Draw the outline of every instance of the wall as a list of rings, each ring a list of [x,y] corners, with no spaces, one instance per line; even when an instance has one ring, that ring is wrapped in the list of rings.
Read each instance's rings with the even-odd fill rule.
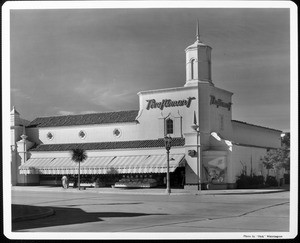
[[[231,104],[232,98],[232,93],[225,90],[214,87],[211,87],[211,91],[209,97],[208,96],[209,101],[208,108],[209,106],[210,114],[210,131],[212,132],[216,132],[226,139],[231,141],[232,137],[232,107],[229,109],[228,107],[224,107],[220,104],[217,108],[217,104],[211,103],[212,99],[211,96],[213,96],[216,100],[220,100],[225,103],[229,105]],[[223,117],[223,124],[221,124],[221,117]]]
[[[181,128],[179,119],[175,120],[175,134],[173,136],[186,133],[192,131],[191,125],[193,124],[194,118],[194,111],[199,118],[198,109],[198,91],[197,87],[179,87],[181,88],[176,88],[160,90],[139,92],[138,94],[140,98],[140,108],[141,114],[138,119],[140,123],[141,138],[145,139],[149,139],[151,138],[156,139],[164,136],[162,129],[163,122],[163,118],[164,118],[170,115],[174,118],[177,117],[177,118],[182,117]],[[155,99],[156,103],[164,101],[162,100],[183,101],[187,101],[191,97],[196,99],[191,99],[189,107],[182,105],[170,107],[163,107],[163,109],[158,108],[154,108],[148,107],[149,103],[148,101]]]
[[[17,152],[17,148],[18,147],[14,146],[11,151],[11,183],[13,186],[17,185],[18,179],[18,174],[19,176],[18,169],[18,168],[21,164],[21,158],[18,154]]]
[[[10,143],[11,141],[11,146],[15,146],[17,141],[18,141],[22,138],[20,136],[22,135],[23,131],[23,127],[19,126],[15,126],[10,130],[11,136],[11,138]]]
[[[242,145],[250,145],[266,147],[275,148],[279,148],[281,145],[281,136],[280,138],[281,131],[278,131],[264,128],[251,125],[233,121],[232,123],[233,129],[233,140],[235,143],[239,143]]]
[[[12,158],[14,165],[15,166],[11,166],[16,170],[16,181],[13,182],[17,184],[18,185],[38,185],[39,183],[39,176],[37,175],[21,175],[19,172],[19,166],[24,164],[27,160],[30,152],[26,152],[33,146],[33,143],[29,141],[25,140],[21,140],[17,142],[17,148],[16,146],[17,151]]]
[[[10,115],[10,132],[11,138],[10,136],[11,157],[10,165],[11,171],[11,185],[14,186],[20,184],[24,184],[21,182],[25,182],[26,178],[23,176],[19,174],[18,167],[21,165],[22,161],[22,157],[24,161],[24,155],[21,151],[23,150],[19,147],[18,149],[18,144],[22,140],[20,136],[24,133],[24,124],[25,126],[30,123],[27,120],[20,118],[20,114],[13,109],[12,113]]]
[[[88,150],[87,153],[88,157],[107,156],[121,156],[142,155],[155,155],[166,154],[166,152],[165,148],[144,148],[142,149],[134,149],[136,150],[128,149],[108,150],[104,150],[98,151]],[[71,157],[71,152],[67,151],[47,152],[43,152],[31,151],[30,154],[30,158],[46,158],[67,157]],[[183,147],[172,147],[170,151],[170,156],[173,154],[181,154],[185,152]]]
[[[241,173],[243,169],[243,165],[247,167],[247,175],[250,175],[251,171],[251,159],[252,161],[252,172],[256,175],[261,175],[266,176],[267,171],[266,170],[260,161],[260,158],[264,156],[266,154],[267,150],[263,148],[248,147],[242,146],[238,146],[234,145],[232,151],[230,155],[231,162],[233,166],[232,171],[234,177],[236,177],[232,179],[236,179],[237,176],[241,175]]]
[[[41,143],[46,144],[53,144],[76,143],[88,143],[110,141],[117,141],[138,140],[140,137],[138,133],[138,124],[134,123],[114,123],[116,124],[100,125],[71,126],[59,127],[53,127],[29,128],[27,129],[28,139],[29,140],[39,144]],[[120,136],[114,136],[113,132],[117,127],[121,132]],[[79,135],[79,131],[83,131],[87,134],[83,140]],[[53,138],[51,140],[47,138],[47,135],[50,131],[53,135]]]
[[[199,169],[199,167],[197,167],[197,163],[201,163],[201,158],[202,154],[201,151],[201,147],[198,148],[199,153],[197,154],[197,134],[195,131],[190,133],[185,133],[185,154],[186,154],[185,158],[187,162],[186,164],[185,171],[185,183],[188,185],[197,185],[198,181],[198,174],[197,169]],[[195,156],[191,156],[187,154],[189,154],[189,150],[193,150],[196,151],[196,152]],[[199,142],[198,140],[198,144],[200,144]],[[197,159],[198,156],[198,161]]]

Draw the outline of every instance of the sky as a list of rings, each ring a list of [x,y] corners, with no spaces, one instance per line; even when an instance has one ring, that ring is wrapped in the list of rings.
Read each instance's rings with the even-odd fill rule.
[[[187,8],[139,9],[96,9],[10,10],[10,75],[11,109],[14,105],[23,119],[32,120],[37,117],[139,109],[138,91],[142,91],[185,86],[185,48],[195,42],[197,18],[198,18],[201,40],[212,47],[212,80],[215,86],[233,92],[232,119],[285,131],[290,130],[290,40],[289,9],[259,8],[255,9],[209,8]]]

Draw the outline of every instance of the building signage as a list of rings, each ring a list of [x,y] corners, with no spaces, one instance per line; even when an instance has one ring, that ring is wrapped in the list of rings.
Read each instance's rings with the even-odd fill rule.
[[[169,99],[164,99],[160,102],[158,102],[154,99],[148,100],[146,100],[148,103],[146,108],[147,110],[152,109],[158,108],[162,110],[166,107],[184,106],[185,106],[188,108],[190,107],[192,100],[197,99],[194,97],[189,97],[189,98],[182,100],[174,100],[176,101]]]
[[[223,101],[220,99],[216,99],[214,95],[213,97],[211,94],[210,98],[211,96],[210,104],[213,104],[217,106],[218,109],[219,106],[227,108],[229,111],[231,108],[232,103],[230,102],[227,103]]]

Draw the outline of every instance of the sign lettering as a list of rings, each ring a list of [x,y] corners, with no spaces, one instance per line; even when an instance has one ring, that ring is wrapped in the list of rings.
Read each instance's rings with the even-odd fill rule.
[[[214,95],[213,97],[211,94],[210,98],[211,96],[210,104],[213,104],[217,106],[217,108],[220,106],[228,109],[229,111],[231,108],[232,103],[230,102],[228,103],[224,102],[220,99],[216,99]]]
[[[176,101],[169,99],[164,99],[160,102],[158,102],[154,99],[146,100],[148,103],[146,108],[147,110],[152,109],[158,108],[162,110],[166,107],[166,108],[170,107],[181,106],[185,106],[188,108],[190,107],[192,100],[197,99],[194,97],[190,97],[184,100],[176,100]]]

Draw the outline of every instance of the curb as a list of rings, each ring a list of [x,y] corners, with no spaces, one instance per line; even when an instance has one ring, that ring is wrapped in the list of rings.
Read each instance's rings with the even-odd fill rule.
[[[257,191],[248,191],[240,192],[242,191],[228,192],[213,192],[211,191],[207,193],[199,192],[201,193],[195,193],[195,195],[244,195],[261,194],[279,193],[282,192],[289,191],[291,190],[285,189],[271,189],[273,190]]]
[[[67,192],[70,193],[83,193],[87,192],[88,193],[109,194],[113,194],[142,195],[166,195],[170,196],[173,195],[195,195],[199,196],[220,195],[237,195],[258,194],[277,193],[282,192],[289,191],[289,189],[278,188],[278,189],[259,190],[243,189],[239,190],[235,189],[229,190],[206,190],[196,191],[190,190],[180,191],[172,190],[170,195],[169,195],[163,190],[157,191],[145,191],[137,190],[139,191],[133,190],[135,191],[129,190],[105,190],[90,188],[86,188],[86,190],[80,190],[71,188],[67,189],[58,188],[36,187],[12,187],[12,191],[43,191],[63,193]]]

